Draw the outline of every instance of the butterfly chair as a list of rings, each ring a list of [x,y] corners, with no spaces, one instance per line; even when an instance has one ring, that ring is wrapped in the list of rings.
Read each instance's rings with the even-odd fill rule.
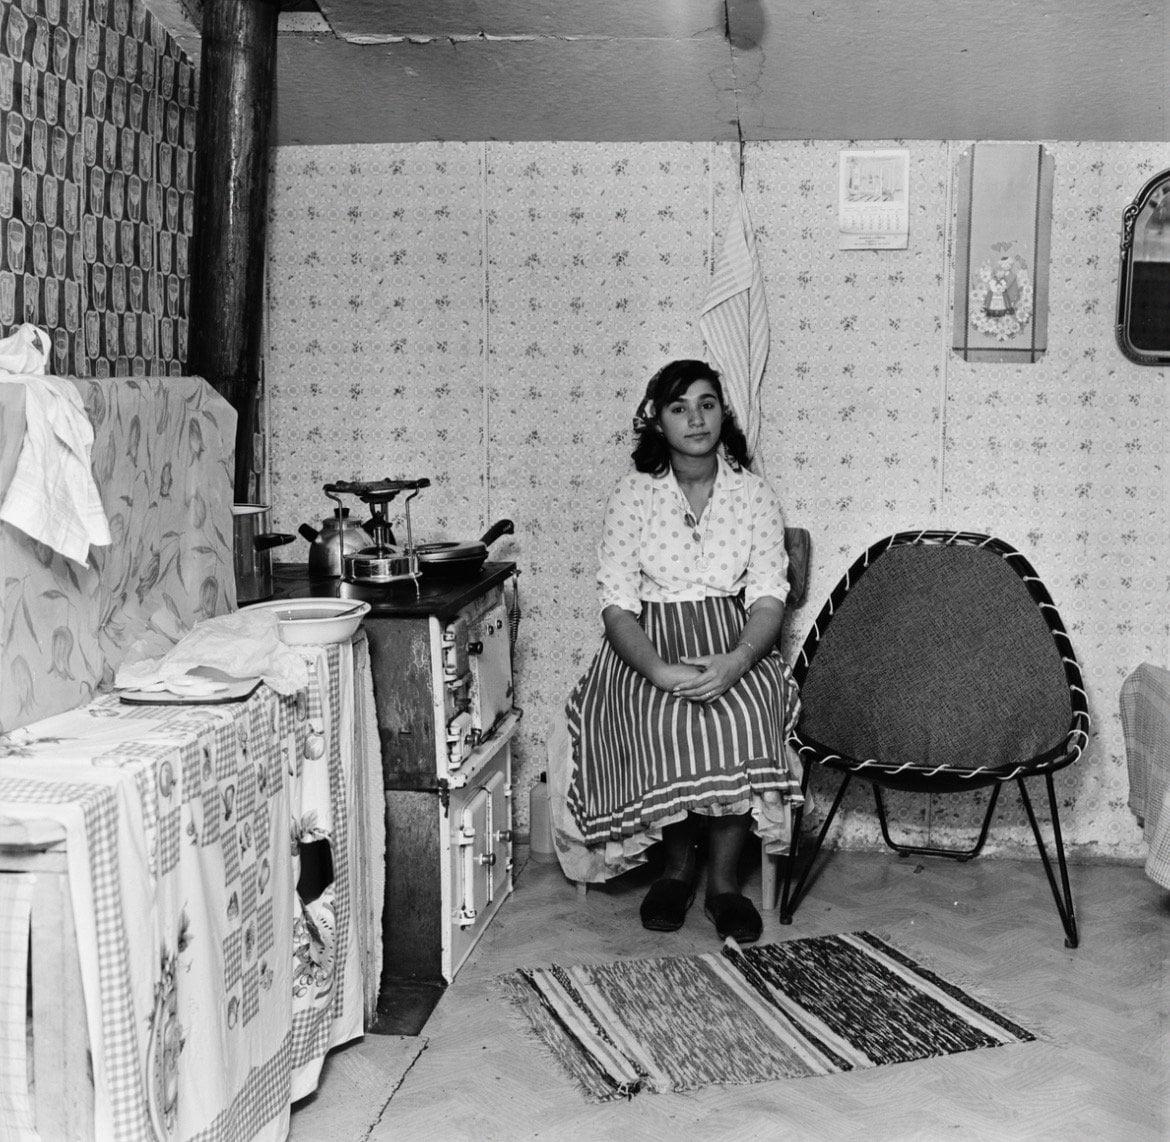
[[[793,885],[800,838],[799,810],[794,813],[791,845],[781,893],[780,920],[788,924],[807,889],[810,873],[847,789],[855,776],[872,784],[883,839],[899,855],[920,854],[969,860],[982,851],[1002,784],[1016,781],[1066,935],[1065,946],[1076,947],[1078,938],[1052,775],[1078,759],[1086,743],[1089,721],[1080,669],[1060,617],[1044,585],[1023,555],[998,538],[966,532],[922,531],[898,533],[873,545],[850,567],[817,617],[793,667],[802,695],[802,713],[789,741],[803,759],[805,788],[814,764],[844,775],[797,883]],[[975,845],[964,849],[912,844],[891,838],[883,795],[884,788],[932,794],[962,793],[984,786],[991,790]],[[1047,791],[1059,876],[1059,887],[1024,780],[1042,777]]]

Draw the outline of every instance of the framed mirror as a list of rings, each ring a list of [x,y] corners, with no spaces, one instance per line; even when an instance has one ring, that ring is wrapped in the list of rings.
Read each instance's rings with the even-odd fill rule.
[[[1122,352],[1139,365],[1170,365],[1170,169],[1152,177],[1125,210],[1123,216],[1117,311],[1116,336]]]

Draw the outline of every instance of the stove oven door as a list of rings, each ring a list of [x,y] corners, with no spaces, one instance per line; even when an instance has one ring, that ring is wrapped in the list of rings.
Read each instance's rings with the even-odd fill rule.
[[[474,784],[451,793],[451,874],[450,979],[458,970],[485,926],[511,888],[511,825],[507,765],[489,764],[488,770]]]
[[[490,795],[485,788],[477,788],[461,810],[455,842],[459,851],[457,888],[455,899],[458,905],[454,921],[463,929],[474,927],[485,906],[489,903],[492,883],[490,864]]]
[[[489,795],[489,835],[486,850],[491,853],[489,894],[492,904],[497,907],[511,889],[512,845],[510,802],[510,789],[505,772],[496,771],[486,782],[485,790]]]
[[[469,660],[471,678],[470,697],[470,710],[472,718],[472,729],[478,739],[486,735],[500,718],[513,708],[510,633],[507,610],[502,601],[488,608],[483,615],[468,622]]]

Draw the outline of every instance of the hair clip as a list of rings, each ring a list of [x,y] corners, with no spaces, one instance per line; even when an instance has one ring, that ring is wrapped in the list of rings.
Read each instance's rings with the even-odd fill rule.
[[[649,428],[655,416],[654,402],[648,398],[642,402],[633,418],[633,427],[635,432],[641,434]]]

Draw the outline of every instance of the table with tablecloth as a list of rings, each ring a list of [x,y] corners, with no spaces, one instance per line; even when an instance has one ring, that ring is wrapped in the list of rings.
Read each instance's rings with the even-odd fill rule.
[[[285,697],[264,685],[240,703],[193,706],[127,705],[115,694],[0,736],[0,840],[34,819],[63,826],[93,1071],[95,1136],[102,1139],[278,1139],[287,1134],[290,1102],[315,1090],[324,1055],[331,1047],[359,1036],[379,968],[382,838],[380,758],[365,637],[360,631],[352,643],[304,648],[308,685]],[[302,852],[319,852],[326,841],[333,878],[304,900],[298,890]],[[8,1092],[9,1128],[32,1126],[19,1090]],[[10,891],[13,900],[18,924],[30,910]]]
[[[1124,681],[1120,695],[1120,710],[1125,739],[1129,782],[1129,806],[1143,826],[1148,852],[1145,868],[1147,877],[1166,888],[1170,888],[1170,670],[1145,662],[1136,668]]]

